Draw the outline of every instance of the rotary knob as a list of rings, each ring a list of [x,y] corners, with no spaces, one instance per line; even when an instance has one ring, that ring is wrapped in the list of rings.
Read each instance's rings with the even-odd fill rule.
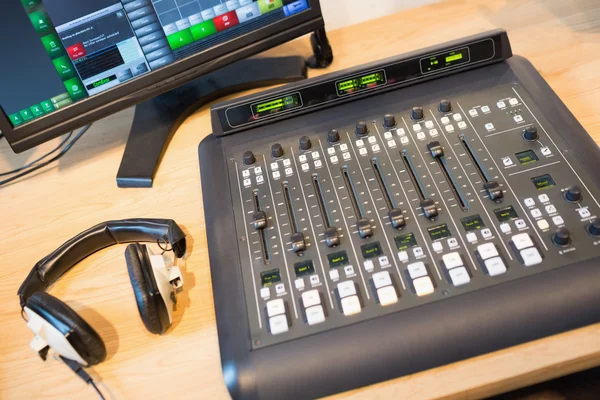
[[[422,107],[413,107],[411,115],[411,117],[414,121],[418,121],[423,119],[424,117],[424,112]]]
[[[568,246],[571,242],[571,236],[569,230],[565,228],[559,228],[552,237],[552,240],[555,245],[562,247]]]
[[[528,141],[536,141],[539,137],[537,129],[535,126],[531,126],[526,128],[523,132],[523,138]]]
[[[328,142],[333,143],[335,143],[339,141],[340,139],[340,135],[338,131],[334,129],[328,132]]]
[[[243,161],[245,165],[251,165],[255,163],[256,161],[256,159],[252,151],[245,151],[243,155]]]
[[[384,117],[383,126],[386,128],[392,128],[396,126],[396,120],[394,115],[392,114],[386,114]]]
[[[299,148],[302,150],[309,150],[312,146],[312,144],[310,139],[308,136],[304,136],[299,139]]]
[[[284,151],[281,145],[282,144],[276,143],[271,146],[271,153],[274,158],[276,158],[280,157],[284,155]]]
[[[363,136],[367,135],[369,131],[368,128],[367,124],[365,121],[361,121],[356,124],[356,134],[359,136]]]
[[[569,202],[573,203],[577,203],[581,201],[583,197],[581,188],[577,185],[574,185],[569,188],[565,194],[565,199]]]
[[[448,113],[452,111],[452,106],[451,101],[447,99],[442,99],[439,106],[439,111],[443,113]]]
[[[598,237],[600,237],[600,219],[596,219],[590,223],[587,228],[588,233],[593,236]]]

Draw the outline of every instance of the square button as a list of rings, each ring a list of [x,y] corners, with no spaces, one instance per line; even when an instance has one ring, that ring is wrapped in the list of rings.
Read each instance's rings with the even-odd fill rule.
[[[407,267],[411,279],[415,279],[427,275],[427,270],[424,263],[422,262],[417,262],[415,263],[409,264]]]
[[[538,209],[537,208],[532,210],[531,209],[531,214],[533,218],[538,218],[542,216],[542,212]]]
[[[551,155],[552,154],[551,150],[547,147],[542,147],[541,150],[542,155],[547,156]]]
[[[291,160],[289,159],[284,159],[283,162],[284,167],[286,167],[286,168],[291,166]]]
[[[308,308],[312,306],[321,304],[321,301],[320,296],[318,290],[314,289],[313,290],[307,291],[303,293],[302,294],[302,298],[303,304],[305,308]]]
[[[364,147],[364,141],[359,139],[359,140],[356,141],[356,146],[359,147]]]
[[[517,123],[523,122],[523,117],[520,115],[515,115],[513,119]]]
[[[393,134],[389,131],[388,131],[384,133],[384,138],[387,140],[389,140],[393,138]]]
[[[419,132],[417,135],[417,139],[420,140],[425,140],[426,138],[426,136],[424,132]]]
[[[302,164],[301,165],[302,170],[306,172],[307,171],[310,169],[310,166],[306,163]]]
[[[290,176],[293,175],[293,169],[291,168],[286,168],[285,171],[286,176]]]
[[[322,162],[321,160],[317,160],[315,161],[314,162],[315,168],[321,168],[322,166]]]
[[[390,275],[387,271],[381,271],[383,272],[374,273],[372,277],[373,283],[376,289],[387,286],[392,285],[392,283]]]
[[[256,177],[256,182],[259,184],[264,182],[264,177],[261,175],[260,175]]]
[[[363,264],[364,267],[367,272],[372,272],[374,269],[374,264],[372,260],[365,260]]]
[[[353,315],[361,312],[361,307],[360,302],[357,296],[356,295],[354,296],[346,297],[341,300],[342,308],[344,315],[347,316]]]
[[[477,236],[474,232],[470,232],[466,234],[467,241],[469,241],[471,243],[477,242]]]
[[[428,295],[434,292],[434,287],[430,277],[426,276],[422,277],[414,280],[413,283],[417,295],[419,296],[423,296]]]
[[[506,272],[508,270],[507,269],[503,261],[500,257],[495,257],[485,261],[485,265],[489,275],[491,276],[495,276],[500,275]]]
[[[321,323],[325,321],[325,316],[323,308],[321,305],[317,305],[306,309],[306,311],[307,323],[312,326]]]
[[[363,156],[367,155],[368,152],[366,148],[360,148],[359,150],[359,154]]]
[[[257,176],[258,175],[262,174],[262,168],[260,167],[256,167],[254,168],[254,172]]]
[[[505,108],[506,108],[506,103],[502,101],[501,101],[497,103],[498,108],[502,109]]]
[[[490,107],[488,106],[483,106],[482,108],[481,106],[481,111],[485,113],[489,113],[490,111]]]
[[[453,119],[458,122],[458,121],[462,121],[462,115],[457,113],[458,114],[454,114],[453,117]]]
[[[402,251],[398,252],[398,257],[401,262],[405,262],[409,260],[408,253],[405,251]]]
[[[298,158],[301,163],[303,163],[307,162],[307,156],[305,155],[300,155]]]
[[[330,279],[336,281],[334,280],[339,280],[340,277],[339,272],[337,269],[332,269],[329,271]]]
[[[245,179],[246,178],[250,177],[250,171],[248,170],[244,170],[242,171],[242,175]]]
[[[252,183],[250,179],[244,179],[243,183],[245,187],[247,187],[251,186]]]
[[[453,248],[458,247],[458,243],[456,239],[455,238],[451,238],[447,240],[447,243],[450,248]]]
[[[376,144],[372,146],[372,151],[375,152],[379,152],[380,150],[380,146],[377,144]]]
[[[377,137],[371,136],[368,137],[368,142],[371,144],[376,143],[377,139],[375,138]]]
[[[443,245],[440,241],[432,243],[432,248],[435,252],[439,252],[443,251]]]
[[[509,101],[510,105],[512,106],[516,106],[518,104],[518,100],[515,98],[511,98]]]
[[[354,282],[350,280],[351,281],[345,281],[337,284],[337,287],[340,298],[344,298],[349,296],[356,295],[356,289],[355,284]]]
[[[459,286],[464,285],[470,282],[470,277],[465,267],[459,267],[461,268],[456,268],[449,271],[449,274],[451,279],[454,286]]]
[[[402,128],[398,128],[397,131],[396,131],[399,136],[404,136],[406,134],[404,129]]]
[[[404,145],[409,143],[410,141],[408,137],[405,136],[401,138],[401,144],[403,144]]]
[[[454,126],[452,125],[447,125],[445,128],[448,133],[453,133],[455,130]]]
[[[422,129],[421,125],[419,124],[414,124],[413,126],[413,130],[416,132],[420,132]]]
[[[450,119],[447,117],[442,117],[441,120],[442,124],[446,125],[450,123]]]
[[[511,226],[507,223],[502,223],[500,226],[501,231],[504,233],[510,233],[511,231]]]
[[[542,230],[546,230],[549,229],[550,226],[548,222],[544,219],[537,221],[538,228]]]
[[[280,283],[276,285],[275,288],[277,294],[281,294],[285,293],[285,285],[282,283]]]
[[[270,291],[269,287],[263,287],[265,288],[261,288],[260,292],[261,298],[265,299],[269,297],[270,297]]]
[[[509,167],[507,166],[512,166],[514,163],[510,157],[506,157],[502,159],[504,166]]]
[[[475,117],[479,115],[478,114],[477,110],[473,109],[472,109],[468,111],[470,112],[469,113],[471,117]]]
[[[315,151],[311,153],[311,155],[314,161],[315,160],[316,160],[320,158],[320,153],[317,151]]]
[[[434,125],[433,121],[426,121],[425,123],[425,127],[428,129],[432,129],[434,126]]]
[[[346,265],[344,268],[344,269],[346,276],[350,276],[355,274],[355,273],[354,269],[352,265]]]
[[[344,143],[340,145],[340,150],[343,151],[347,151],[348,149],[348,145]]]
[[[333,156],[330,158],[331,162],[331,163],[335,164],[339,162],[339,161],[337,156]]]
[[[438,130],[436,129],[431,129],[429,132],[429,133],[431,137],[435,137],[439,136]]]
[[[285,307],[283,299],[277,299],[267,302],[267,312],[269,317],[271,317],[285,313]]]
[[[486,122],[485,127],[488,131],[494,130],[495,128],[493,124],[491,123],[487,123]]]
[[[515,225],[518,229],[522,229],[526,228],[526,224],[524,220],[523,219],[519,219],[515,221]]]
[[[463,266],[464,264],[459,253],[455,252],[451,253],[450,253],[443,255],[442,259],[446,268],[448,269],[457,268],[455,267]]]
[[[548,195],[544,194],[538,196],[539,201],[543,203],[549,202],[549,198]]]
[[[271,334],[275,335],[283,333],[288,331],[289,329],[287,318],[285,314],[283,314],[270,318],[269,323]]]
[[[395,288],[392,286],[387,286],[377,290],[377,293],[379,300],[381,306],[387,306],[398,302],[398,297]]]
[[[550,214],[556,213],[557,211],[555,207],[556,206],[551,205],[547,205],[545,208],[547,213]]]
[[[458,123],[458,127],[461,129],[465,129],[467,128],[467,124],[463,121],[462,121]]]
[[[345,152],[344,154],[343,152],[343,159],[346,160],[350,160],[351,158],[351,156],[349,152]]]
[[[275,171],[274,173],[273,171],[273,179],[279,179],[280,177],[280,173],[279,171]]]
[[[553,222],[556,226],[559,226],[564,224],[564,219],[559,215],[552,218]]]
[[[525,233],[521,234],[519,234],[512,237],[512,241],[518,251],[526,248],[533,247],[534,245],[529,234]]]
[[[303,278],[297,278],[295,281],[295,286],[297,290],[303,290],[305,287],[305,283]]]
[[[542,263],[543,260],[539,252],[536,248],[526,248],[528,249],[521,250],[520,254],[525,266],[531,266],[536,265]]]
[[[274,162],[270,164],[272,170],[274,171],[278,170],[278,163],[276,162]]]
[[[336,152],[335,149],[336,148],[330,147],[328,149],[328,154],[331,155],[335,155]]]
[[[395,148],[396,146],[396,141],[394,140],[389,140],[387,143],[390,148]]]
[[[378,258],[379,264],[383,267],[385,267],[390,265],[390,263],[387,256],[381,256]]]
[[[320,283],[320,279],[318,275],[311,275],[309,279],[312,286],[316,285]]]
[[[589,218],[591,215],[590,211],[586,208],[582,208],[578,210],[579,214],[581,218]]]
[[[413,249],[413,253],[415,257],[419,257],[423,256],[423,251],[421,247],[416,247]]]
[[[493,235],[490,229],[483,229],[482,231],[481,229],[481,234],[484,239],[487,239],[492,237]]]
[[[480,256],[484,261],[493,257],[499,256],[499,254],[496,247],[494,243],[485,243],[487,244],[478,245],[477,250]]]
[[[535,205],[535,200],[532,198],[527,198],[524,200],[524,204],[528,207],[531,207]]]

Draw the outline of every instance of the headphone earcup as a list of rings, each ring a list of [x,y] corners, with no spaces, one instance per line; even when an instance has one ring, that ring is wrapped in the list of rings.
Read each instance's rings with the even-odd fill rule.
[[[26,307],[40,316],[47,321],[64,335],[66,336],[68,341],[86,363],[88,367],[98,364],[106,359],[107,353],[105,345],[98,333],[82,318],[71,308],[59,299],[44,292],[36,292],[27,300]]]
[[[141,319],[149,332],[156,334],[163,334],[171,325],[169,319],[165,303],[157,289],[157,285],[148,254],[146,246],[138,243],[127,245],[125,256],[129,275],[137,304]]]

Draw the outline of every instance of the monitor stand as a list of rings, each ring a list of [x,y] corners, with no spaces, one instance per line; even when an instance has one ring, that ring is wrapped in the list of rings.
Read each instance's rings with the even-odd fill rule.
[[[311,44],[315,54],[307,60],[300,56],[272,58],[253,58],[240,61],[203,76],[192,82],[139,104],[135,108],[134,119],[117,177],[117,186],[123,188],[147,188],[152,187],[154,176],[164,153],[173,135],[187,117],[199,108],[221,97],[246,90],[307,79],[307,66],[314,68],[324,68],[330,65],[334,58],[324,29],[320,29],[311,35]]]

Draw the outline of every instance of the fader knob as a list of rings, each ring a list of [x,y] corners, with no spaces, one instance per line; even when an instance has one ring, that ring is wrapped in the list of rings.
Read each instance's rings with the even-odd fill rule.
[[[334,247],[339,245],[340,243],[340,239],[336,228],[334,227],[330,227],[325,230],[324,235],[326,243],[328,247]]]
[[[413,107],[411,115],[411,118],[416,121],[422,120],[424,117],[424,112],[422,107]]]
[[[333,143],[335,143],[339,141],[340,139],[340,135],[338,131],[334,129],[328,132],[328,142]]]
[[[571,236],[569,230],[565,228],[559,228],[552,237],[552,240],[555,245],[562,247],[567,246],[570,244],[571,240]]]
[[[523,138],[528,141],[536,141],[539,137],[537,129],[535,126],[530,126],[525,129],[523,133]]]
[[[291,235],[292,249],[294,253],[298,253],[302,252],[306,250],[306,243],[304,234],[301,232],[297,232]]]
[[[600,219],[596,219],[590,223],[587,228],[588,233],[593,236],[598,237],[600,237]]]
[[[256,230],[266,229],[267,225],[267,217],[265,212],[263,211],[258,211],[253,214],[253,225]]]
[[[565,199],[569,202],[576,203],[581,201],[583,197],[581,188],[577,185],[574,185],[569,188],[565,194]]]
[[[365,218],[360,218],[357,223],[357,227],[359,231],[359,236],[362,238],[368,238],[372,236],[373,232],[372,227],[369,220]]]
[[[392,114],[387,114],[384,116],[384,120],[383,125],[385,128],[392,128],[396,126],[396,120],[394,115]]]
[[[284,155],[284,151],[282,147],[279,143],[275,143],[277,144],[273,144],[271,148],[271,153],[274,158],[276,158],[280,157]]]
[[[308,136],[304,136],[299,139],[299,148],[302,150],[309,150],[312,146],[312,144],[310,139]]]
[[[406,224],[406,222],[402,212],[403,211],[397,208],[395,208],[390,211],[389,211],[388,215],[390,219],[392,227],[395,229],[399,229],[403,228]]]
[[[439,142],[437,141],[432,141],[434,142],[430,142],[427,146],[432,158],[438,158],[444,156],[444,152],[443,148]]]
[[[438,215],[438,211],[434,201],[431,199],[425,199],[420,202],[420,205],[426,218],[432,220],[433,220],[437,219]]]
[[[502,202],[504,195],[502,190],[498,182],[494,181],[490,181],[484,184],[484,188],[487,192],[490,199],[497,203],[498,203]]]
[[[255,163],[256,161],[256,159],[252,151],[245,151],[243,155],[243,161],[245,165],[251,165]]]
[[[366,122],[365,121],[361,121],[357,123],[356,128],[356,134],[359,136],[364,136],[368,134],[368,127]]]
[[[448,113],[452,111],[452,106],[451,101],[447,99],[442,99],[439,106],[439,111],[443,113]]]

